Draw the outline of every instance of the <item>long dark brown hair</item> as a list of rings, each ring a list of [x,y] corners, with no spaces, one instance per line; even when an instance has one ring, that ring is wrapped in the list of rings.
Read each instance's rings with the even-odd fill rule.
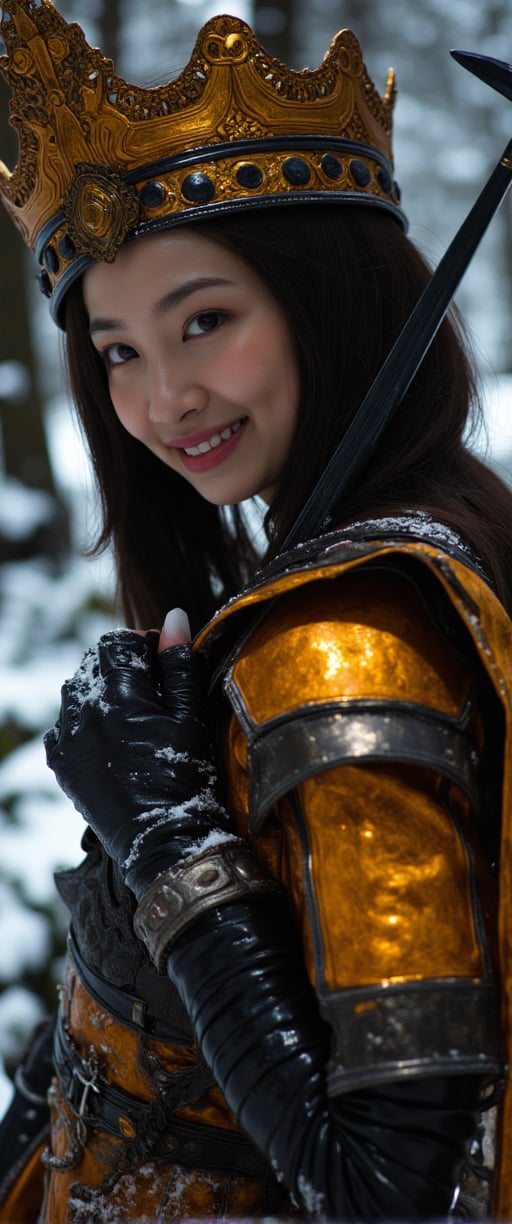
[[[394,220],[374,210],[351,206],[304,205],[222,218],[201,224],[201,232],[247,260],[258,272],[283,309],[296,344],[301,391],[297,428],[274,502],[267,517],[270,541],[267,557],[275,554],[418,298],[431,272]],[[236,507],[230,515],[204,501],[190,484],[168,468],[126,432],[117,419],[110,400],[105,369],[88,336],[88,322],[79,282],[69,292],[66,313],[68,366],[71,389],[87,439],[99,490],[104,521],[96,547],[114,543],[122,602],[128,624],[159,625],[169,606],[185,606],[196,630],[226,597],[236,592],[259,563],[246,522]],[[500,479],[467,448],[465,440],[478,411],[472,368],[456,317],[444,323],[396,416],[347,504],[337,506],[334,522],[341,524],[360,517],[420,508],[458,530],[479,556],[502,601],[512,609],[512,496]]]

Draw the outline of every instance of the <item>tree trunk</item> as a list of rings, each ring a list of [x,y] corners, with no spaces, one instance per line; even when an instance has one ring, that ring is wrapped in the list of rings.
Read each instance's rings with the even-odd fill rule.
[[[0,207],[0,418],[4,473],[32,489],[44,490],[54,498],[55,509],[29,539],[15,540],[15,532],[8,538],[0,539],[0,561],[42,552],[47,555],[59,556],[69,541],[65,514],[57,498],[42,420],[43,406],[31,333],[27,287],[26,248],[4,209]],[[17,159],[15,134],[8,124],[8,90],[1,81],[0,96],[0,147],[3,160],[12,167]]]
[[[254,18],[253,23],[255,32],[266,51],[289,66],[293,66],[295,50],[294,23],[294,0],[276,0],[271,4],[255,0],[254,5]]]
[[[123,4],[122,0],[104,0],[103,10],[100,25],[100,45],[105,56],[113,60],[117,70],[119,70],[120,50],[120,33]]]

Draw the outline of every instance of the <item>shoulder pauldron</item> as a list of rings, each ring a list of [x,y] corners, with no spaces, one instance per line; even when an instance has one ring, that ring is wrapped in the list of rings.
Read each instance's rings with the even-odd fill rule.
[[[327,1084],[332,1095],[406,1075],[499,1074],[504,1062],[496,1028],[495,939],[499,928],[500,972],[512,981],[512,863],[509,753],[503,749],[512,727],[512,636],[510,620],[472,560],[431,540],[333,538],[298,551],[225,609],[197,640],[211,664],[214,691],[222,691],[229,710],[228,765],[234,818],[240,831],[252,838],[266,864],[285,885],[303,941],[306,964],[333,1039]],[[497,922],[495,865],[502,808],[499,927]],[[504,1110],[512,1128],[512,1096]]]

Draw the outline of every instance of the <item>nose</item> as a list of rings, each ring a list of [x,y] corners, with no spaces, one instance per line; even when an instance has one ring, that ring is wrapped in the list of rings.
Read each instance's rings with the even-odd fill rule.
[[[163,361],[151,371],[149,389],[148,414],[151,421],[156,424],[169,424],[179,422],[189,414],[201,413],[208,404],[208,392],[194,376],[193,370],[180,370]]]

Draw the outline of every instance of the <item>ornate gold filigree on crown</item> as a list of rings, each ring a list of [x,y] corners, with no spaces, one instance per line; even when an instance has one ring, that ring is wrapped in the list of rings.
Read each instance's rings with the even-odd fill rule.
[[[267,55],[246,23],[228,16],[214,17],[201,29],[189,64],[175,81],[153,88],[134,87],[115,74],[112,62],[87,44],[79,25],[66,23],[49,0],[0,0],[1,28],[7,54],[0,59],[0,69],[12,89],[11,122],[18,132],[20,149],[18,164],[12,173],[0,161],[0,197],[24,237],[43,263],[49,296],[63,276],[70,282],[71,265],[84,258],[112,259],[128,234],[183,219],[182,214],[276,202],[282,196],[364,197],[399,213],[398,198],[391,174],[391,123],[395,94],[394,75],[390,72],[384,97],[380,97],[366,72],[358,39],[349,31],[338,33],[319,69],[294,71]],[[341,142],[347,144],[354,174],[339,156]]]

